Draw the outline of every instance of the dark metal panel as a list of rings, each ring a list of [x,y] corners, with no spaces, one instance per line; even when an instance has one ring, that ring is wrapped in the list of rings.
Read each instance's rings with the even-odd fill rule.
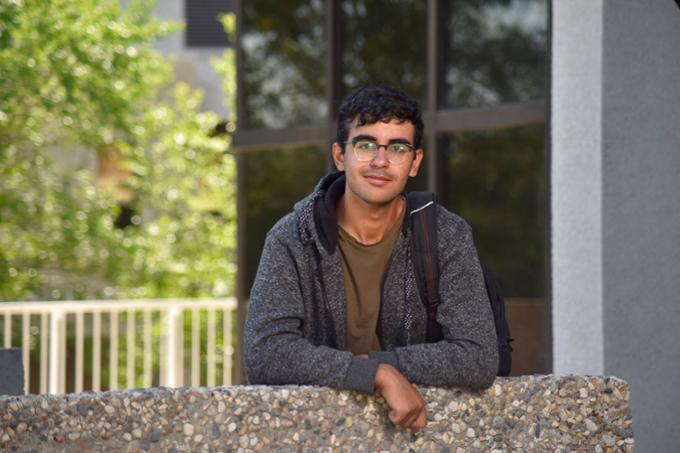
[[[237,210],[237,280],[236,284],[237,310],[236,328],[237,336],[235,344],[235,360],[233,370],[232,382],[237,385],[247,383],[243,363],[243,341],[245,317],[247,312],[247,302],[246,273],[240,270],[245,269],[247,256],[246,243],[246,235],[247,227],[246,223],[245,206],[243,159],[237,154],[236,158]],[[235,4],[236,20],[236,36],[237,106],[237,125],[244,112],[244,104],[242,66],[243,61],[241,43],[243,9],[242,0],[236,0]]]
[[[236,24],[236,47],[235,51],[236,61],[236,81],[237,85],[236,96],[236,104],[237,114],[236,123],[238,128],[238,121],[240,118],[244,118],[245,110],[245,96],[243,70],[243,51],[241,43],[243,30],[243,0],[235,0]]]
[[[232,381],[235,385],[245,384],[247,380],[243,366],[243,342],[245,319],[248,307],[248,292],[245,281],[246,277],[246,273],[240,270],[245,269],[248,250],[246,248],[246,233],[247,229],[246,220],[246,206],[244,173],[243,156],[236,155],[237,211],[237,303],[236,327],[237,335]]]
[[[275,147],[279,148],[284,147],[309,145],[310,144],[326,144],[328,140],[328,132],[329,128],[328,124],[321,123],[312,125],[293,128],[279,129],[254,129],[237,131],[233,138],[232,146],[237,153]]]
[[[340,0],[328,0],[326,14],[327,58],[326,65],[327,88],[328,122],[328,126],[326,134],[327,140],[327,145],[329,148],[326,161],[327,166],[325,171],[329,172],[334,169],[334,165],[330,151],[330,145],[334,141],[335,131],[334,119],[336,115],[336,111],[340,101],[340,96],[341,58],[341,29],[340,22],[341,18],[340,7]]]
[[[545,218],[546,226],[544,239],[546,243],[544,261],[547,268],[545,274],[546,278],[545,285],[546,290],[545,297],[547,306],[545,311],[546,315],[543,321],[547,328],[549,343],[546,347],[549,357],[548,373],[553,371],[553,359],[552,306],[552,262],[551,258],[552,250],[552,205],[551,201],[552,185],[551,177],[552,159],[552,99],[551,95],[552,89],[552,22],[553,12],[552,1],[548,1],[547,24],[547,52],[548,54],[546,72],[546,96],[547,100],[545,104],[544,112],[546,124],[545,142],[544,146],[545,158],[546,203]]]
[[[437,112],[434,123],[434,127],[438,133],[446,132],[451,133],[465,131],[484,130],[505,128],[546,122],[546,101],[535,101],[531,102],[506,104],[487,107],[450,110],[442,110]]]
[[[184,5],[186,22],[185,33],[185,42],[188,47],[225,47],[230,44],[228,37],[217,17],[223,13],[232,12],[234,9],[234,0],[187,0]]]
[[[439,96],[438,89],[438,76],[439,72],[438,49],[439,22],[438,18],[439,0],[428,0],[427,11],[427,102],[426,108],[427,112],[426,116],[431,119],[436,117]],[[425,159],[427,171],[427,187],[429,191],[437,193],[438,181],[439,155],[437,137],[437,130],[433,125],[433,121],[429,120],[425,132],[426,141],[425,146]]]
[[[327,48],[327,65],[326,69],[327,83],[327,92],[328,112],[329,120],[333,121],[340,102],[341,90],[340,82],[342,69],[341,53],[342,39],[341,41],[342,28],[340,22],[342,19],[340,8],[340,0],[328,0],[327,8],[326,12],[327,16],[326,24]]]

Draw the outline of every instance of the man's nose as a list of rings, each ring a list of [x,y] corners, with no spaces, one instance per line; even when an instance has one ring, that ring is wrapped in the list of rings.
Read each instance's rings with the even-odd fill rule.
[[[387,166],[389,162],[386,155],[386,145],[378,145],[378,149],[370,163],[373,167],[383,167]]]

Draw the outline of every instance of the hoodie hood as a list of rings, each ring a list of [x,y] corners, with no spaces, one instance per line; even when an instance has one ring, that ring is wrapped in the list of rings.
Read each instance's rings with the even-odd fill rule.
[[[314,241],[318,242],[328,255],[332,255],[335,251],[337,243],[338,229],[336,207],[345,190],[346,180],[344,172],[332,172],[321,179],[312,193],[294,205],[294,209],[298,219],[298,228],[301,240],[305,243]],[[434,203],[422,201],[422,197],[410,197],[406,196],[407,204],[406,208],[409,215],[404,216],[404,221],[401,233],[406,234],[411,214]]]
[[[336,210],[337,203],[344,193],[345,189],[345,172],[334,172],[327,175],[320,180],[312,194],[295,204],[294,210],[298,218],[298,227],[301,240],[305,243],[312,241],[318,242],[328,254],[332,255],[335,251],[337,240],[338,230]]]

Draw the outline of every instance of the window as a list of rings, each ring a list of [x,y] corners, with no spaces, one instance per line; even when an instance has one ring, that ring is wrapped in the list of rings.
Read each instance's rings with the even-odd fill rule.
[[[397,8],[392,0],[346,0],[340,2],[340,14],[338,19],[341,69],[339,76],[341,87],[341,98],[358,87],[368,84],[383,83],[396,86],[409,93],[424,106],[427,93],[426,87],[427,71],[426,50],[427,2],[420,0],[400,1]]]
[[[440,103],[447,108],[490,105],[508,102],[539,100],[545,98],[545,76],[547,31],[546,22],[548,4],[543,0],[510,0],[481,2],[459,1],[443,2],[442,14],[444,18],[442,81],[444,87]]]
[[[327,116],[325,97],[327,85],[327,76],[324,70],[326,50],[324,14],[324,2],[301,0],[254,0],[243,2],[241,43],[242,51],[242,83],[240,87],[244,94],[245,102],[239,116],[243,128],[280,128],[316,122]]]
[[[386,83],[399,87],[421,102],[425,114],[424,163],[419,174],[406,189],[436,191],[441,203],[470,222],[480,255],[505,290],[511,327],[515,338],[514,373],[550,372],[551,351],[548,290],[549,261],[547,249],[548,215],[548,164],[545,156],[549,4],[547,0],[434,1],[352,0],[244,0],[239,3],[239,129],[233,141],[240,154],[239,223],[245,252],[240,252],[240,298],[247,299],[266,232],[298,200],[312,190],[318,178],[330,169],[330,144],[335,136],[334,115],[340,100],[350,91],[365,84]]]
[[[292,210],[294,203],[310,193],[318,181],[325,174],[325,163],[323,150],[318,147],[304,146],[300,147],[281,149],[273,148],[245,154],[239,157],[243,160],[239,169],[245,201],[243,214],[240,219],[239,228],[245,228],[247,232],[245,243],[238,246],[245,247],[246,261],[240,264],[239,272],[244,272],[250,288],[254,279],[266,234],[276,221]]]

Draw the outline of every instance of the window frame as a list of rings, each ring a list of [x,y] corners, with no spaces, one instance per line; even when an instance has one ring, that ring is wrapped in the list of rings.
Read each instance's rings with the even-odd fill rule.
[[[442,35],[444,31],[441,0],[427,0],[427,101],[423,111],[425,130],[424,144],[427,151],[426,167],[427,177],[427,190],[442,194],[444,180],[443,149],[440,138],[444,134],[449,134],[466,131],[499,129],[545,123],[545,156],[546,200],[550,200],[550,178],[551,160],[550,156],[551,76],[552,2],[547,0],[546,29],[547,64],[545,69],[546,97],[542,100],[502,103],[483,107],[439,108],[439,103],[443,90],[443,74]],[[246,261],[248,253],[244,246],[247,227],[245,223],[245,197],[242,191],[244,184],[243,165],[240,158],[243,154],[274,146],[282,148],[309,145],[318,145],[329,149],[335,134],[334,117],[329,117],[314,124],[280,129],[237,129],[232,143],[237,159],[237,181],[238,263],[239,269]],[[339,22],[341,17],[341,0],[326,0],[326,37],[328,50],[325,65],[327,80],[326,100],[329,116],[334,116],[341,99],[341,38]],[[235,0],[237,23],[236,54],[237,68],[237,117],[243,117],[245,103],[242,72],[243,52],[241,45],[241,36],[243,12],[243,0]],[[552,291],[550,281],[550,248],[548,245],[544,262],[546,267],[545,295],[548,317],[544,321],[552,338],[551,321]],[[238,273],[237,296],[239,301],[248,301],[248,290],[244,273]],[[551,207],[549,203],[545,210],[545,243],[550,245],[551,217]],[[239,304],[239,325],[244,321],[247,304]],[[332,170],[333,166],[329,151],[327,169]]]

